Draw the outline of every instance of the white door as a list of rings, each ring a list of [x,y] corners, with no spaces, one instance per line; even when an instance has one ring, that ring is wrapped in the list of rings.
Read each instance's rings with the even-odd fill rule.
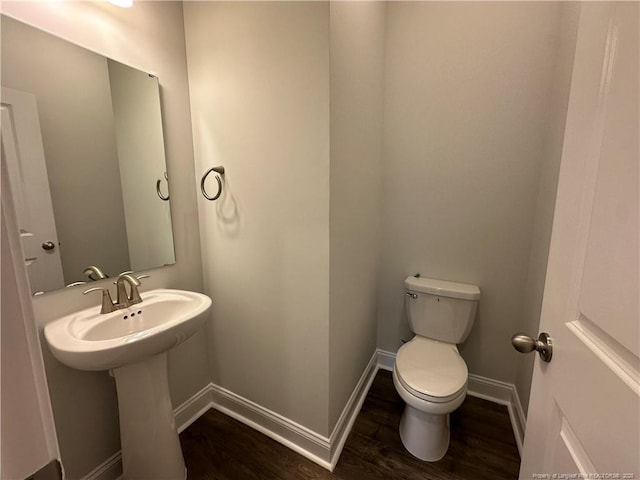
[[[639,269],[639,68],[639,3],[584,2],[581,12],[544,298],[539,330],[550,333],[553,344],[553,355],[550,364],[536,358],[520,478],[640,478]]]
[[[10,180],[11,201],[15,210],[32,293],[52,290],[64,287],[64,283],[58,239],[55,224],[35,95],[3,87],[1,94],[1,136],[2,174],[7,174]],[[2,202],[9,201],[8,192],[3,192]]]

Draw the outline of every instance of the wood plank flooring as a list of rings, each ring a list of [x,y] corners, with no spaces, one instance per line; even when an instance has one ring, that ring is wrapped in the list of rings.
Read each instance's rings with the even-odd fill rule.
[[[404,449],[397,431],[404,405],[394,388],[391,373],[380,370],[376,377],[346,443],[334,473],[328,471],[260,433],[212,409],[202,416],[180,435],[189,480],[203,479],[238,480],[308,480],[386,480],[391,479],[414,480],[486,480],[517,479],[520,460],[506,407],[473,397],[468,396],[462,406],[451,415],[451,440],[448,452],[442,460],[432,463],[418,461]]]

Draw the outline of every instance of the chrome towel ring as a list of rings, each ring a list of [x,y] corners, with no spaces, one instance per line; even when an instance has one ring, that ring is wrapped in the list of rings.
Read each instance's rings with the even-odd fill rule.
[[[213,201],[218,199],[222,193],[222,185],[221,176],[225,174],[225,170],[223,166],[219,166],[210,168],[203,176],[200,183],[202,195],[209,201]],[[213,196],[209,196],[206,191],[205,184],[206,179],[211,172],[219,174],[215,177],[218,184],[218,192]]]
[[[156,183],[156,188],[157,194],[160,199],[164,201],[169,201],[170,197],[168,192],[166,196],[163,196],[160,189],[161,179],[158,179]],[[166,171],[164,173],[165,180],[167,181],[167,186],[168,184],[168,175]]]

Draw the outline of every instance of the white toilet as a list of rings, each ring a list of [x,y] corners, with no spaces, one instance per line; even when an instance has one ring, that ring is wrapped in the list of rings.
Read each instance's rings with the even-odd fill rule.
[[[466,395],[468,373],[467,366],[458,351],[456,344],[464,342],[472,328],[480,295],[478,286],[410,276],[405,281],[405,301],[409,324],[416,336],[400,348],[397,354],[393,374],[395,388],[406,404],[400,423],[400,436],[405,447],[413,456],[425,461],[438,461],[445,455],[449,445],[449,414],[461,405]]]

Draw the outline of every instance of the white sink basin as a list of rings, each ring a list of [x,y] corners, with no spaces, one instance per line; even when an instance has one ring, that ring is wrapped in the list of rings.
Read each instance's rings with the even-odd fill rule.
[[[140,294],[143,301],[130,307],[107,314],[100,314],[100,305],[64,317],[47,325],[44,332],[53,355],[61,362],[73,368],[84,370],[110,370],[115,379],[118,398],[123,470],[122,480],[143,479],[186,479],[186,471],[173,413],[167,371],[167,351],[189,338],[203,324],[212,302],[206,295],[181,290],[157,289]]]
[[[47,325],[44,332],[52,352],[58,360],[68,366],[83,370],[102,370],[113,369],[137,362],[151,356],[159,354],[174,347],[193,335],[202,324],[211,305],[211,299],[205,295],[187,291],[164,289],[157,289],[140,294],[144,302],[107,314],[100,314],[100,305],[64,317]]]

